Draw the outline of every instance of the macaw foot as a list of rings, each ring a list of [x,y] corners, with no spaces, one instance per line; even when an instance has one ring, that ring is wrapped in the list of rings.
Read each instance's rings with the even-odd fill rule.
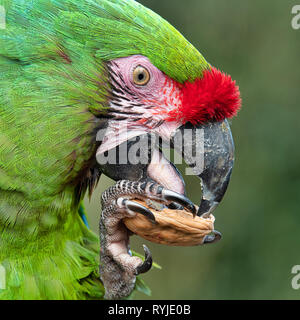
[[[152,257],[148,248],[144,245],[145,258],[144,262],[138,257],[131,255],[129,247],[129,237],[132,233],[126,228],[121,220],[127,217],[133,217],[137,214],[142,214],[148,218],[154,224],[156,219],[150,210],[131,199],[137,199],[146,200],[150,199],[163,204],[168,205],[172,203],[182,206],[188,211],[196,215],[196,209],[193,203],[183,195],[164,188],[160,185],[152,181],[138,182],[134,182],[126,180],[121,180],[105,191],[102,195],[102,212],[100,222],[100,241],[101,245],[100,256],[100,276],[105,288],[105,299],[121,299],[130,295],[135,286],[136,276],[150,270],[152,266]]]

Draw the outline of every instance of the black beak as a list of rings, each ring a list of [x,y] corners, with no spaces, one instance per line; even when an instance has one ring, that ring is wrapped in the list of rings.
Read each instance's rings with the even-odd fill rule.
[[[234,161],[234,144],[229,124],[226,120],[221,122],[215,122],[194,126],[188,123],[178,129],[173,136],[172,141],[174,149],[182,153],[184,160],[192,169],[193,173],[199,177],[201,181],[202,196],[197,215],[207,217],[218,205],[221,201],[227,189],[229,183]]]

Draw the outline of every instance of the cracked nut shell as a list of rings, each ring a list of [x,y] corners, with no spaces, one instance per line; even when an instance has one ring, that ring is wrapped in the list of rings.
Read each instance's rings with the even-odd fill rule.
[[[144,202],[140,200],[134,200],[151,210],[155,217],[157,223],[153,223],[144,216],[139,214],[132,218],[125,218],[123,221],[127,228],[134,233],[147,240],[156,243],[172,246],[194,246],[203,244],[205,236],[211,234],[214,229],[214,224],[215,218],[211,213],[206,219],[198,216],[193,217],[192,214],[184,210],[172,210],[165,207],[162,211],[158,211],[150,207]]]

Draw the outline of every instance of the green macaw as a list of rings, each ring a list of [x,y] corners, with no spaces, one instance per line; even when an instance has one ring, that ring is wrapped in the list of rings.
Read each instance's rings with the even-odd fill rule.
[[[132,0],[0,0],[0,4],[5,12],[5,28],[0,29],[0,277],[0,299],[97,299],[106,298],[114,299],[128,296],[134,288],[137,275],[151,268],[151,254],[145,246],[146,258],[144,262],[136,256],[131,256],[128,245],[129,233],[120,223],[121,218],[139,213],[154,219],[150,211],[131,200],[137,197],[152,199],[178,209],[181,205],[196,214],[195,207],[185,196],[184,183],[175,166],[165,159],[164,168],[155,166],[151,163],[143,166],[129,165],[99,164],[101,156],[132,138],[155,133],[166,140],[172,139],[186,126],[205,130],[204,151],[205,158],[204,171],[198,173],[203,185],[203,193],[198,215],[209,214],[222,199],[227,187],[233,163],[233,143],[226,119],[235,115],[240,105],[238,88],[229,76],[212,67],[194,47],[170,24],[152,11]],[[84,220],[85,214],[82,202],[86,192],[92,193],[102,172],[119,182],[102,195],[103,212],[100,219],[101,265],[99,260],[100,244],[99,237],[88,228]],[[219,237],[217,232],[205,241],[212,242]],[[190,154],[183,152],[188,164],[192,166]],[[121,135],[124,128],[128,129],[129,135]],[[153,153],[162,156],[160,149]],[[122,136],[117,143],[116,135]],[[103,131],[103,138],[97,135]]]

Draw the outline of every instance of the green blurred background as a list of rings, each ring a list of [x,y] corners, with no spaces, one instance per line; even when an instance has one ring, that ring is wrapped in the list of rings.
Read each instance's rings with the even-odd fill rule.
[[[300,290],[294,290],[291,285],[291,268],[300,263],[300,150],[299,146],[300,134],[299,126],[300,110],[300,30],[293,30],[291,23],[292,18],[291,9],[300,1],[276,0],[251,0],[246,1],[234,0],[140,0],[140,2],[158,13],[174,25],[205,57],[211,64],[230,74],[239,84],[243,100],[243,107],[238,117],[232,121],[232,130],[236,146],[236,162],[231,182],[225,198],[215,213],[216,219],[215,228],[223,233],[223,239],[216,244],[191,248],[169,247],[150,243],[137,237],[132,238],[132,249],[142,253],[143,242],[151,249],[154,259],[162,266],[162,270],[153,269],[142,277],[152,289],[152,299],[300,299]],[[85,200],[90,213],[90,221],[93,229],[98,233],[99,205],[100,192],[114,183],[110,180],[102,176],[100,186],[94,194],[91,201]],[[198,205],[200,197],[199,181],[194,177],[186,177],[187,191],[189,197]],[[134,298],[147,299],[145,295],[138,293]]]

